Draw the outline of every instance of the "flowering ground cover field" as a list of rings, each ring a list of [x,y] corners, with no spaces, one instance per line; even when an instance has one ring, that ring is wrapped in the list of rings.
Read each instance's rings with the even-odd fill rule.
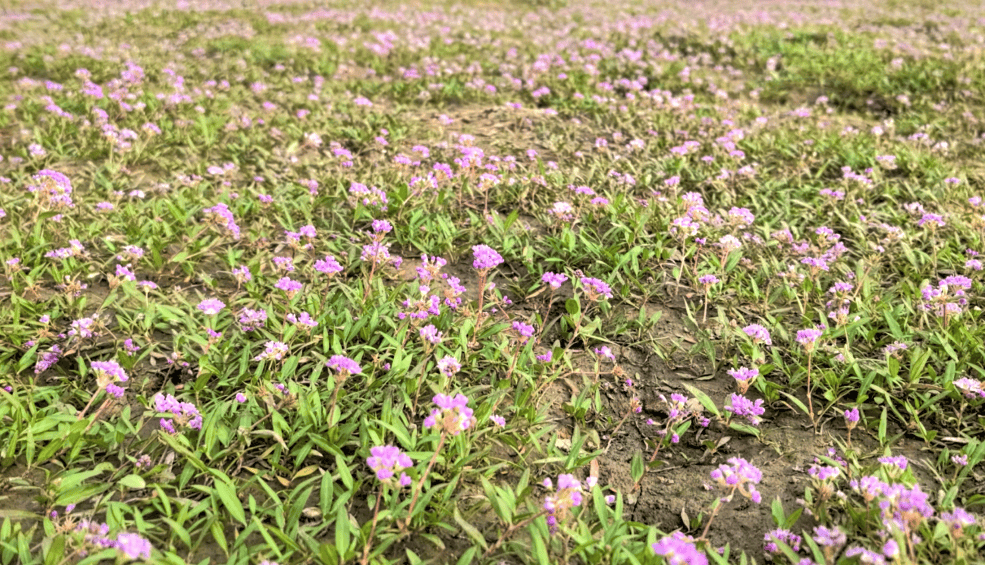
[[[0,510],[0,563],[53,564],[139,561],[158,563],[295,563],[852,564],[981,563],[985,556],[980,514],[985,508],[983,384],[985,197],[985,20],[975,7],[908,0],[861,2],[511,2],[78,2],[16,2],[0,11]]]

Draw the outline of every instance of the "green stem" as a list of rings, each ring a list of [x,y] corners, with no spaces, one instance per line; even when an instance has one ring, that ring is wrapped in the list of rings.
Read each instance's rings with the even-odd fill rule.
[[[807,397],[809,409],[809,412],[812,424],[816,432],[816,423],[814,417],[814,413],[812,404],[811,385],[812,356],[811,351],[808,354],[807,381]]]
[[[423,488],[424,483],[432,468],[443,446],[447,436],[447,431],[442,431],[439,442],[429,463],[424,473],[419,480],[415,488],[413,496],[408,511],[407,518],[403,525],[403,530],[409,526],[413,516],[413,511],[420,494]]]
[[[369,535],[363,551],[362,557],[360,561],[361,565],[368,565],[370,552],[375,531],[377,524],[380,502],[383,496],[384,489],[384,485],[381,484],[374,509],[373,521]]]
[[[543,509],[542,511],[516,524],[511,525],[500,537],[497,541],[486,550],[482,556],[483,559],[487,558],[507,540],[516,531],[532,522],[538,518],[547,514],[549,512]]]
[[[475,326],[471,345],[476,344],[480,325],[482,318],[482,313],[484,298],[484,290],[486,281],[487,269],[481,269],[479,276],[479,292],[477,309]]]

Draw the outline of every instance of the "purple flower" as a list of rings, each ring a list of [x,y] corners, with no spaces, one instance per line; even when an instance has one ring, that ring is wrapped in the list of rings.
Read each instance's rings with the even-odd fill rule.
[[[372,225],[372,229],[374,233],[379,234],[384,234],[389,233],[393,229],[391,224],[386,220],[373,220]]]
[[[729,491],[729,495],[736,490],[741,494],[757,504],[761,502],[761,496],[754,485],[759,483],[763,477],[760,470],[744,459],[732,457],[728,461],[728,465],[723,464],[710,473],[710,477],[722,488]]]
[[[887,540],[882,549],[882,552],[885,557],[895,560],[896,557],[899,556],[899,545],[895,540],[891,539]]]
[[[136,534],[123,532],[118,534],[116,538],[115,547],[129,559],[150,559],[152,547],[149,541]]]
[[[461,369],[461,365],[455,357],[447,356],[437,361],[437,365],[440,373],[446,377],[450,378]]]
[[[233,238],[239,240],[241,233],[240,228],[235,222],[235,218],[225,203],[220,203],[211,208],[204,209],[203,212],[207,215],[207,219],[213,224],[229,233]]]
[[[285,343],[276,341],[268,341],[265,345],[265,351],[253,359],[256,361],[271,360],[281,361],[288,353],[289,349]]]
[[[463,431],[471,427],[473,418],[473,410],[467,406],[468,398],[461,393],[454,397],[446,395],[438,394],[432,398],[436,407],[424,421],[424,428],[437,427],[442,432],[458,435]]]
[[[265,310],[253,310],[245,307],[241,312],[240,316],[238,320],[243,331],[248,332],[257,330],[264,327],[267,318],[267,314]]]
[[[571,474],[561,474],[558,478],[556,492],[546,497],[543,506],[548,513],[547,520],[552,534],[557,532],[557,517],[564,518],[570,508],[580,506],[583,500],[582,484]],[[549,489],[550,480],[546,479],[544,483]]]
[[[505,427],[506,423],[505,419],[501,416],[493,414],[489,416],[490,421],[491,421],[495,424],[500,427]]]
[[[701,551],[694,546],[692,538],[678,531],[670,535],[663,538],[650,546],[655,554],[663,557],[668,565],[708,565],[707,556]]]
[[[801,259],[800,263],[806,265],[813,271],[829,271],[829,266],[827,262],[824,258],[806,257]]]
[[[904,343],[897,341],[893,343],[888,345],[884,349],[884,354],[889,355],[896,355],[898,351],[907,350],[908,346]]]
[[[433,324],[430,324],[419,329],[419,333],[422,339],[431,344],[437,344],[441,342],[442,336],[442,332],[439,332]]]
[[[235,396],[235,400],[239,403],[243,403],[247,400],[247,396],[243,393],[242,392],[238,392]]]
[[[906,457],[901,455],[902,456],[887,456],[878,458],[879,462],[885,465],[891,465],[897,467],[901,471],[905,471],[908,466],[908,461]]]
[[[597,348],[593,351],[601,357],[607,358],[614,362],[616,361],[616,357],[608,346],[603,346],[601,348]]]
[[[731,412],[737,416],[745,416],[751,425],[755,426],[759,424],[761,420],[760,416],[765,412],[762,399],[758,399],[754,402],[744,396],[733,393],[730,398],[730,406],[726,406],[723,410]]]
[[[799,551],[802,538],[786,529],[776,529],[765,534],[764,539],[765,543],[764,552],[772,554],[778,553],[779,549],[776,542],[778,541],[787,544],[795,552]]]
[[[847,549],[844,553],[845,557],[859,557],[859,563],[877,565],[886,565],[886,562],[882,554],[877,552],[872,551],[859,546],[855,546]]]
[[[135,281],[136,277],[134,273],[131,269],[129,264],[125,266],[117,264],[115,270],[115,276],[119,279],[127,281]]]
[[[939,214],[925,213],[917,223],[918,226],[922,227],[926,226],[932,229],[939,227],[944,227],[946,224],[943,217]]]
[[[207,315],[211,316],[215,315],[225,307],[225,304],[221,301],[217,299],[206,299],[198,304],[197,308],[202,311]]]
[[[549,214],[555,217],[561,222],[571,222],[575,217],[575,211],[572,205],[568,202],[555,202],[552,208],[548,210],[548,214]]]
[[[371,448],[371,455],[367,460],[367,465],[375,472],[377,479],[385,484],[393,484],[393,479],[399,472],[400,476],[397,482],[403,487],[405,483],[410,484],[409,478],[402,470],[413,466],[413,461],[396,446],[384,445]]]
[[[827,466],[812,465],[808,471],[809,476],[818,481],[825,481],[837,478],[840,474],[841,470],[839,467]]]
[[[741,248],[742,244],[740,240],[734,236],[728,234],[721,237],[714,245],[722,249],[725,255],[728,255]]]
[[[159,393],[154,396],[155,410],[160,413],[169,413],[173,416],[174,420],[160,419],[161,425],[168,433],[173,434],[177,432],[174,423],[181,427],[187,427],[193,429],[201,429],[202,422],[202,418],[197,408],[192,403],[182,402],[178,401],[173,395]]]
[[[812,352],[815,346],[816,342],[824,332],[822,330],[810,328],[810,329],[799,330],[796,337],[796,341],[802,345],[807,352]]]
[[[70,180],[63,174],[52,170],[44,169],[35,174],[32,178],[39,184],[28,186],[28,191],[34,193],[43,206],[55,209],[62,208],[70,208],[74,206],[71,196],[73,189]],[[37,144],[32,144],[33,148]]]
[[[392,263],[397,268],[402,260],[400,257],[391,257],[389,250],[390,244],[384,244],[376,241],[363,246],[360,258],[363,261],[369,262],[375,265],[384,264],[388,262]]]
[[[318,322],[314,320],[308,312],[304,311],[297,315],[292,312],[285,317],[286,321],[300,327],[301,330],[306,332],[313,328],[318,326]]]
[[[82,338],[89,338],[94,336],[96,322],[95,315],[92,317],[88,317],[77,319],[71,323],[71,328],[68,333],[69,336],[78,336]]]
[[[940,520],[947,525],[955,537],[959,537],[964,527],[970,526],[976,524],[976,517],[960,507],[956,507],[950,512],[941,513]]]
[[[439,275],[440,271],[448,262],[444,258],[436,256],[429,256],[424,253],[421,257],[421,265],[415,268],[419,280],[423,283],[427,284],[435,277]]]
[[[343,267],[338,262],[333,255],[327,255],[324,259],[316,261],[314,265],[315,270],[326,275],[331,276],[342,271]]]
[[[754,222],[755,216],[746,208],[739,208],[733,207],[728,212],[728,220],[730,224],[736,225],[739,227],[745,227],[750,225]]]
[[[97,380],[103,380],[110,379],[122,382],[128,381],[128,376],[122,367],[115,361],[95,361],[91,363],[90,368],[97,374]]]
[[[289,297],[293,297],[294,293],[300,291],[303,287],[302,283],[293,280],[288,277],[281,277],[275,285],[275,288],[279,289],[285,292]]]
[[[480,270],[493,268],[501,264],[504,260],[500,254],[490,247],[486,245],[476,245],[472,247],[474,258],[473,267]]]
[[[817,526],[813,528],[814,533],[813,540],[819,545],[827,547],[833,547],[837,548],[843,546],[847,540],[846,534],[836,525],[833,529],[829,529],[823,526]]]
[[[550,286],[552,290],[556,290],[560,288],[568,279],[566,275],[557,273],[549,272],[545,272],[542,277],[542,281]]]
[[[244,265],[233,269],[232,274],[239,284],[244,284],[252,280],[252,275],[248,267]]]
[[[326,366],[336,371],[343,379],[351,375],[361,373],[361,368],[356,361],[342,355],[334,355],[326,362]]]
[[[759,371],[755,368],[741,367],[737,369],[731,369],[727,371],[727,374],[733,377],[737,381],[741,394],[745,394],[745,391],[748,390],[749,385],[759,376]]]
[[[526,344],[528,340],[535,335],[535,328],[532,326],[519,321],[514,321],[512,324],[512,329],[518,333],[521,338],[520,342]]]
[[[293,272],[295,268],[292,257],[288,257],[274,256],[273,260],[276,270],[281,271],[286,273]]]
[[[889,490],[891,487],[874,476],[865,476],[858,480],[852,479],[849,483],[850,487],[857,492],[861,493],[866,503],[869,503]]]
[[[755,344],[761,342],[771,346],[772,344],[769,332],[766,328],[758,324],[752,324],[743,328],[743,332],[752,339]]]
[[[51,347],[48,351],[40,354],[34,369],[35,374],[40,374],[42,373],[58,362],[62,353],[60,346],[56,344]]]
[[[709,287],[720,282],[718,278],[712,274],[706,274],[698,278],[698,282],[701,284]]]
[[[612,298],[612,294],[611,289],[608,284],[596,278],[586,277],[582,277],[580,280],[581,284],[587,289],[589,299],[593,301],[597,300],[600,296],[608,299]]]
[[[844,411],[844,417],[847,425],[850,430],[857,426],[860,418],[860,414],[857,407],[853,407],[852,409]]]

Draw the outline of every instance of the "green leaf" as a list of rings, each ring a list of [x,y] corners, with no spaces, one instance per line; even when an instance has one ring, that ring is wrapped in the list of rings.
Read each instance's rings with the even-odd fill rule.
[[[117,481],[118,485],[123,487],[135,489],[142,489],[146,488],[146,483],[144,479],[138,475],[130,474]]]
[[[917,383],[929,358],[931,353],[930,349],[918,350],[914,352],[911,363],[911,367],[909,377],[911,383]]]
[[[318,556],[323,564],[336,565],[340,562],[339,553],[336,547],[329,543],[322,543],[319,545]]]
[[[784,391],[778,391],[785,396],[794,404],[805,414],[809,414],[809,410],[807,406],[801,401],[796,397]]]
[[[469,537],[479,544],[484,550],[488,548],[487,542],[484,537],[477,528],[466,521],[462,517],[457,506],[455,506],[453,512],[453,518],[455,521]]]
[[[170,532],[177,536],[189,549],[192,547],[191,537],[187,530],[174,520],[165,517],[161,520],[168,525]]]
[[[636,483],[641,480],[645,473],[646,468],[641,453],[637,452],[633,457],[631,461],[631,476]]]
[[[696,388],[686,383],[682,383],[683,385],[693,396],[699,400],[703,407],[717,416],[721,415],[715,403],[708,395]]]
[[[343,558],[347,555],[351,537],[349,529],[350,525],[348,513],[344,505],[340,505],[337,511],[335,525],[335,542],[340,554]]]
[[[223,530],[221,521],[213,518],[210,522],[209,529],[213,537],[224,553],[227,557],[229,554],[229,549],[225,534]]]
[[[322,515],[323,516],[327,516],[331,508],[334,491],[333,482],[331,473],[325,472],[321,479],[319,490],[319,509]]]
[[[895,340],[900,341],[904,340],[905,336],[902,331],[898,323],[892,314],[888,310],[885,314],[885,320],[890,329],[891,334]]]
[[[335,457],[340,479],[344,486],[348,489],[353,489],[354,482],[344,457],[340,454]]]
[[[503,505],[493,485],[484,477],[480,475],[480,480],[487,499],[492,507],[494,511],[501,520],[508,525],[512,525],[511,515],[507,507]]]
[[[456,565],[468,565],[473,563],[477,561],[476,556],[478,549],[473,546],[468,549],[459,559]]]
[[[533,546],[534,551],[533,552],[536,557],[536,561],[539,563],[550,563],[552,562],[548,557],[547,549],[541,536],[536,533],[532,537]]]
[[[758,438],[760,435],[760,430],[754,426],[741,422],[733,421],[728,425],[732,429],[750,435],[754,436]]]
[[[577,299],[571,298],[566,300],[565,304],[565,308],[567,312],[570,316],[575,317],[579,315],[580,309],[580,305]]]
[[[233,519],[245,526],[246,522],[245,512],[241,502],[238,498],[236,493],[236,489],[229,477],[222,472],[214,469],[209,470],[215,479],[215,491],[220,500]]]
[[[774,523],[777,527],[782,527],[785,522],[785,514],[782,503],[779,497],[776,497],[771,504],[771,515],[773,519]]]
[[[45,556],[45,565],[55,565],[61,563],[64,555],[65,545],[65,534],[61,535],[57,535],[52,542]]]

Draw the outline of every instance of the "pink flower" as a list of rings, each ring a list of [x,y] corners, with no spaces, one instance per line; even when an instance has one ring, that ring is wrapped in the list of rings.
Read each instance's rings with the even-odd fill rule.
[[[211,316],[215,315],[225,307],[225,304],[221,301],[217,299],[206,299],[199,303],[197,307],[207,315]]]
[[[816,342],[824,332],[822,330],[810,328],[810,329],[799,330],[797,333],[796,341],[802,345],[807,352],[812,352],[815,346]]]
[[[603,297],[608,299],[612,298],[612,294],[611,289],[608,284],[596,278],[586,277],[581,277],[580,282],[587,291],[589,299],[593,301],[598,300],[598,298]]]
[[[504,260],[500,254],[490,247],[485,245],[474,245],[473,250],[474,258],[473,267],[477,269],[491,269],[501,264]]]
[[[549,272],[545,272],[542,277],[542,281],[550,286],[552,290],[556,290],[560,288],[568,279],[566,275],[557,273]]]
[[[345,378],[353,374],[361,374],[361,368],[357,362],[343,355],[333,355],[326,364],[327,367],[336,371],[341,377]]]
[[[401,486],[405,486],[411,483],[410,479],[402,470],[413,466],[413,461],[396,446],[384,445],[371,448],[371,455],[367,460],[367,464],[374,472],[378,480],[386,484],[392,484],[394,477],[400,472],[400,476],[397,481]]]
[[[424,422],[424,428],[437,427],[440,431],[456,435],[471,427],[473,420],[473,410],[467,406],[468,398],[460,393],[455,397],[439,394],[433,397],[433,402],[438,408],[434,409]]]

